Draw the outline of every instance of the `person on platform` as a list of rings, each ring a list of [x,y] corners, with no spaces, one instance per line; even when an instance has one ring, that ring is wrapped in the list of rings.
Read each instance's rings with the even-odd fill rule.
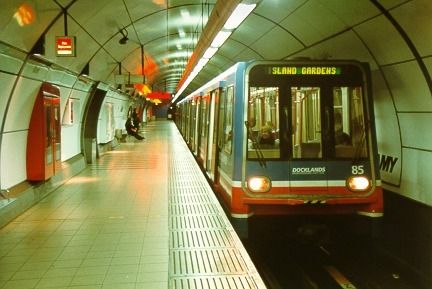
[[[138,140],[142,140],[145,138],[139,134],[138,131],[139,127],[138,127],[134,124],[134,120],[133,117],[128,117],[126,122],[125,125],[126,130],[128,134],[133,136]]]

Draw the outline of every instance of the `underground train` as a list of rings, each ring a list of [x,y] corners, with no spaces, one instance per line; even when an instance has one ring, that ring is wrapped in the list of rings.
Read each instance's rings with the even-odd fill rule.
[[[355,214],[375,218],[383,216],[383,199],[379,171],[369,68],[368,64],[355,61],[261,61],[239,62],[177,103],[175,122],[186,142],[220,198],[233,218],[247,218],[253,215],[316,214]]]

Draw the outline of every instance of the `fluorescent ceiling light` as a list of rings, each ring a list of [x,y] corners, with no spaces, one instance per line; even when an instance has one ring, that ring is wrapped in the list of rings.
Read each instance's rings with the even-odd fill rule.
[[[219,75],[214,78],[207,83],[202,86],[181,100],[179,103],[181,103],[205,90],[212,85],[219,82],[235,71],[237,69],[238,63],[236,63],[226,71]],[[184,90],[183,86],[182,88],[183,88],[179,94],[179,92],[177,93],[172,101],[173,102],[177,99]]]
[[[255,8],[257,4],[239,4],[234,10],[229,18],[224,25],[224,29],[229,30],[233,30],[239,26],[244,20]],[[202,58],[210,59],[223,44],[228,38],[231,35],[232,31],[223,31],[221,30],[216,36],[208,49],[207,49]],[[204,66],[206,63],[202,64],[196,65],[179,90],[175,95],[172,101],[173,103],[177,99],[190,83],[193,79]],[[183,18],[188,18],[187,10],[182,10],[181,13]],[[236,68],[232,67],[229,71]]]
[[[238,27],[243,21],[253,10],[256,6],[256,4],[239,4],[226,22],[224,26],[225,29],[234,29]]]
[[[182,48],[181,44],[178,43],[176,46],[178,50],[182,50]]]
[[[198,62],[196,66],[199,66],[204,67],[207,63],[209,60],[209,58],[201,58]]]
[[[209,47],[206,51],[203,56],[203,58],[207,58],[209,59],[217,52],[218,48],[214,47]]]
[[[184,38],[186,35],[185,31],[183,29],[179,29],[179,36],[182,38]]]
[[[181,9],[180,13],[182,17],[182,18],[186,18],[188,21],[188,19],[190,16],[190,15],[189,11],[185,9]]]
[[[233,32],[229,31],[219,31],[218,33],[211,44],[212,47],[219,47],[223,45],[223,44],[226,40],[231,34]]]

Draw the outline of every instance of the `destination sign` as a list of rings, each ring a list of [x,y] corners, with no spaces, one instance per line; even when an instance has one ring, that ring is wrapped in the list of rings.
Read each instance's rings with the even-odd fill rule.
[[[341,67],[329,66],[272,66],[274,67],[269,67],[268,72],[271,75],[341,75]]]

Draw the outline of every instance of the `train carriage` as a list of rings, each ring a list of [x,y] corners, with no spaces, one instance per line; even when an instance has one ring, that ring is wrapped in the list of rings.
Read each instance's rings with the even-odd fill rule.
[[[383,213],[382,191],[379,175],[369,68],[367,64],[353,61],[252,61],[238,63],[178,103],[176,122],[186,141],[233,217],[244,218],[254,215],[305,214],[359,214],[371,217],[380,217]]]

